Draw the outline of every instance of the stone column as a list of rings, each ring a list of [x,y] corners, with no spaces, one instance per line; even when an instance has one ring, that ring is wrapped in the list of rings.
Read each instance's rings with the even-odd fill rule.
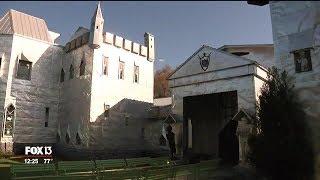
[[[241,118],[240,122],[239,120],[238,122],[237,135],[239,138],[239,163],[245,163],[246,161],[246,156],[248,152],[248,147],[247,140],[249,136],[252,126],[253,125],[249,124],[246,118]]]

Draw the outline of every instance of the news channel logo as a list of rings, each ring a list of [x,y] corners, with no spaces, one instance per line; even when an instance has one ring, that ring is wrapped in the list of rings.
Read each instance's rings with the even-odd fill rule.
[[[25,156],[24,163],[27,164],[39,164],[43,163],[44,164],[48,164],[53,162],[53,150],[52,146],[25,146],[25,151],[24,149]]]

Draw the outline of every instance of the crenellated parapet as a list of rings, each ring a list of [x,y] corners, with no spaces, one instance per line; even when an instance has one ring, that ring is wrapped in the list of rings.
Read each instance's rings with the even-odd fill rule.
[[[140,56],[147,57],[148,50],[147,47],[138,43],[125,39],[124,38],[108,32],[105,32],[103,35],[103,41],[104,43],[112,45],[118,48],[121,48],[125,50],[135,54],[139,54]]]
[[[65,52],[67,52],[67,53],[80,47],[88,43],[89,42],[89,38],[90,32],[88,32],[74,39],[67,43],[66,44],[64,48]]]

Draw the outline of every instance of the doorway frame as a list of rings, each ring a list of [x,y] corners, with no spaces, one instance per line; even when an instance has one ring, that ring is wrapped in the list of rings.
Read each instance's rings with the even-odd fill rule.
[[[236,115],[239,110],[239,99],[238,94],[239,96],[238,90],[231,90],[229,91],[218,92],[206,94],[200,94],[188,96],[184,96],[183,99],[183,121],[182,126],[183,124],[182,139],[182,149],[183,147],[182,153],[183,157],[192,156],[194,155],[193,150],[194,145],[190,146],[193,148],[189,148],[189,143],[188,145],[189,139],[189,134],[188,119],[190,119],[190,112],[188,109],[188,102],[190,102],[194,96],[203,96],[216,94],[229,93],[235,92],[236,94],[236,113],[233,115]],[[232,117],[227,123],[223,125],[223,127],[219,130],[222,130],[228,122],[232,120]],[[194,133],[193,129],[192,132],[193,133]],[[192,142],[193,142],[193,138],[192,138]],[[191,135],[192,137],[193,137],[193,135]]]

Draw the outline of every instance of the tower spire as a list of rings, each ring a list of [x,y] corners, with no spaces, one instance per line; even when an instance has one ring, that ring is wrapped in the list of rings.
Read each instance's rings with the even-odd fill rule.
[[[94,14],[92,18],[95,19],[99,18],[103,19],[101,8],[101,5],[99,4],[101,4],[99,0]]]
[[[93,16],[91,20],[90,37],[90,41],[91,47],[96,49],[99,48],[101,43],[102,43],[103,35],[103,27],[104,21],[101,9],[100,2],[100,0],[97,5],[96,9]]]

